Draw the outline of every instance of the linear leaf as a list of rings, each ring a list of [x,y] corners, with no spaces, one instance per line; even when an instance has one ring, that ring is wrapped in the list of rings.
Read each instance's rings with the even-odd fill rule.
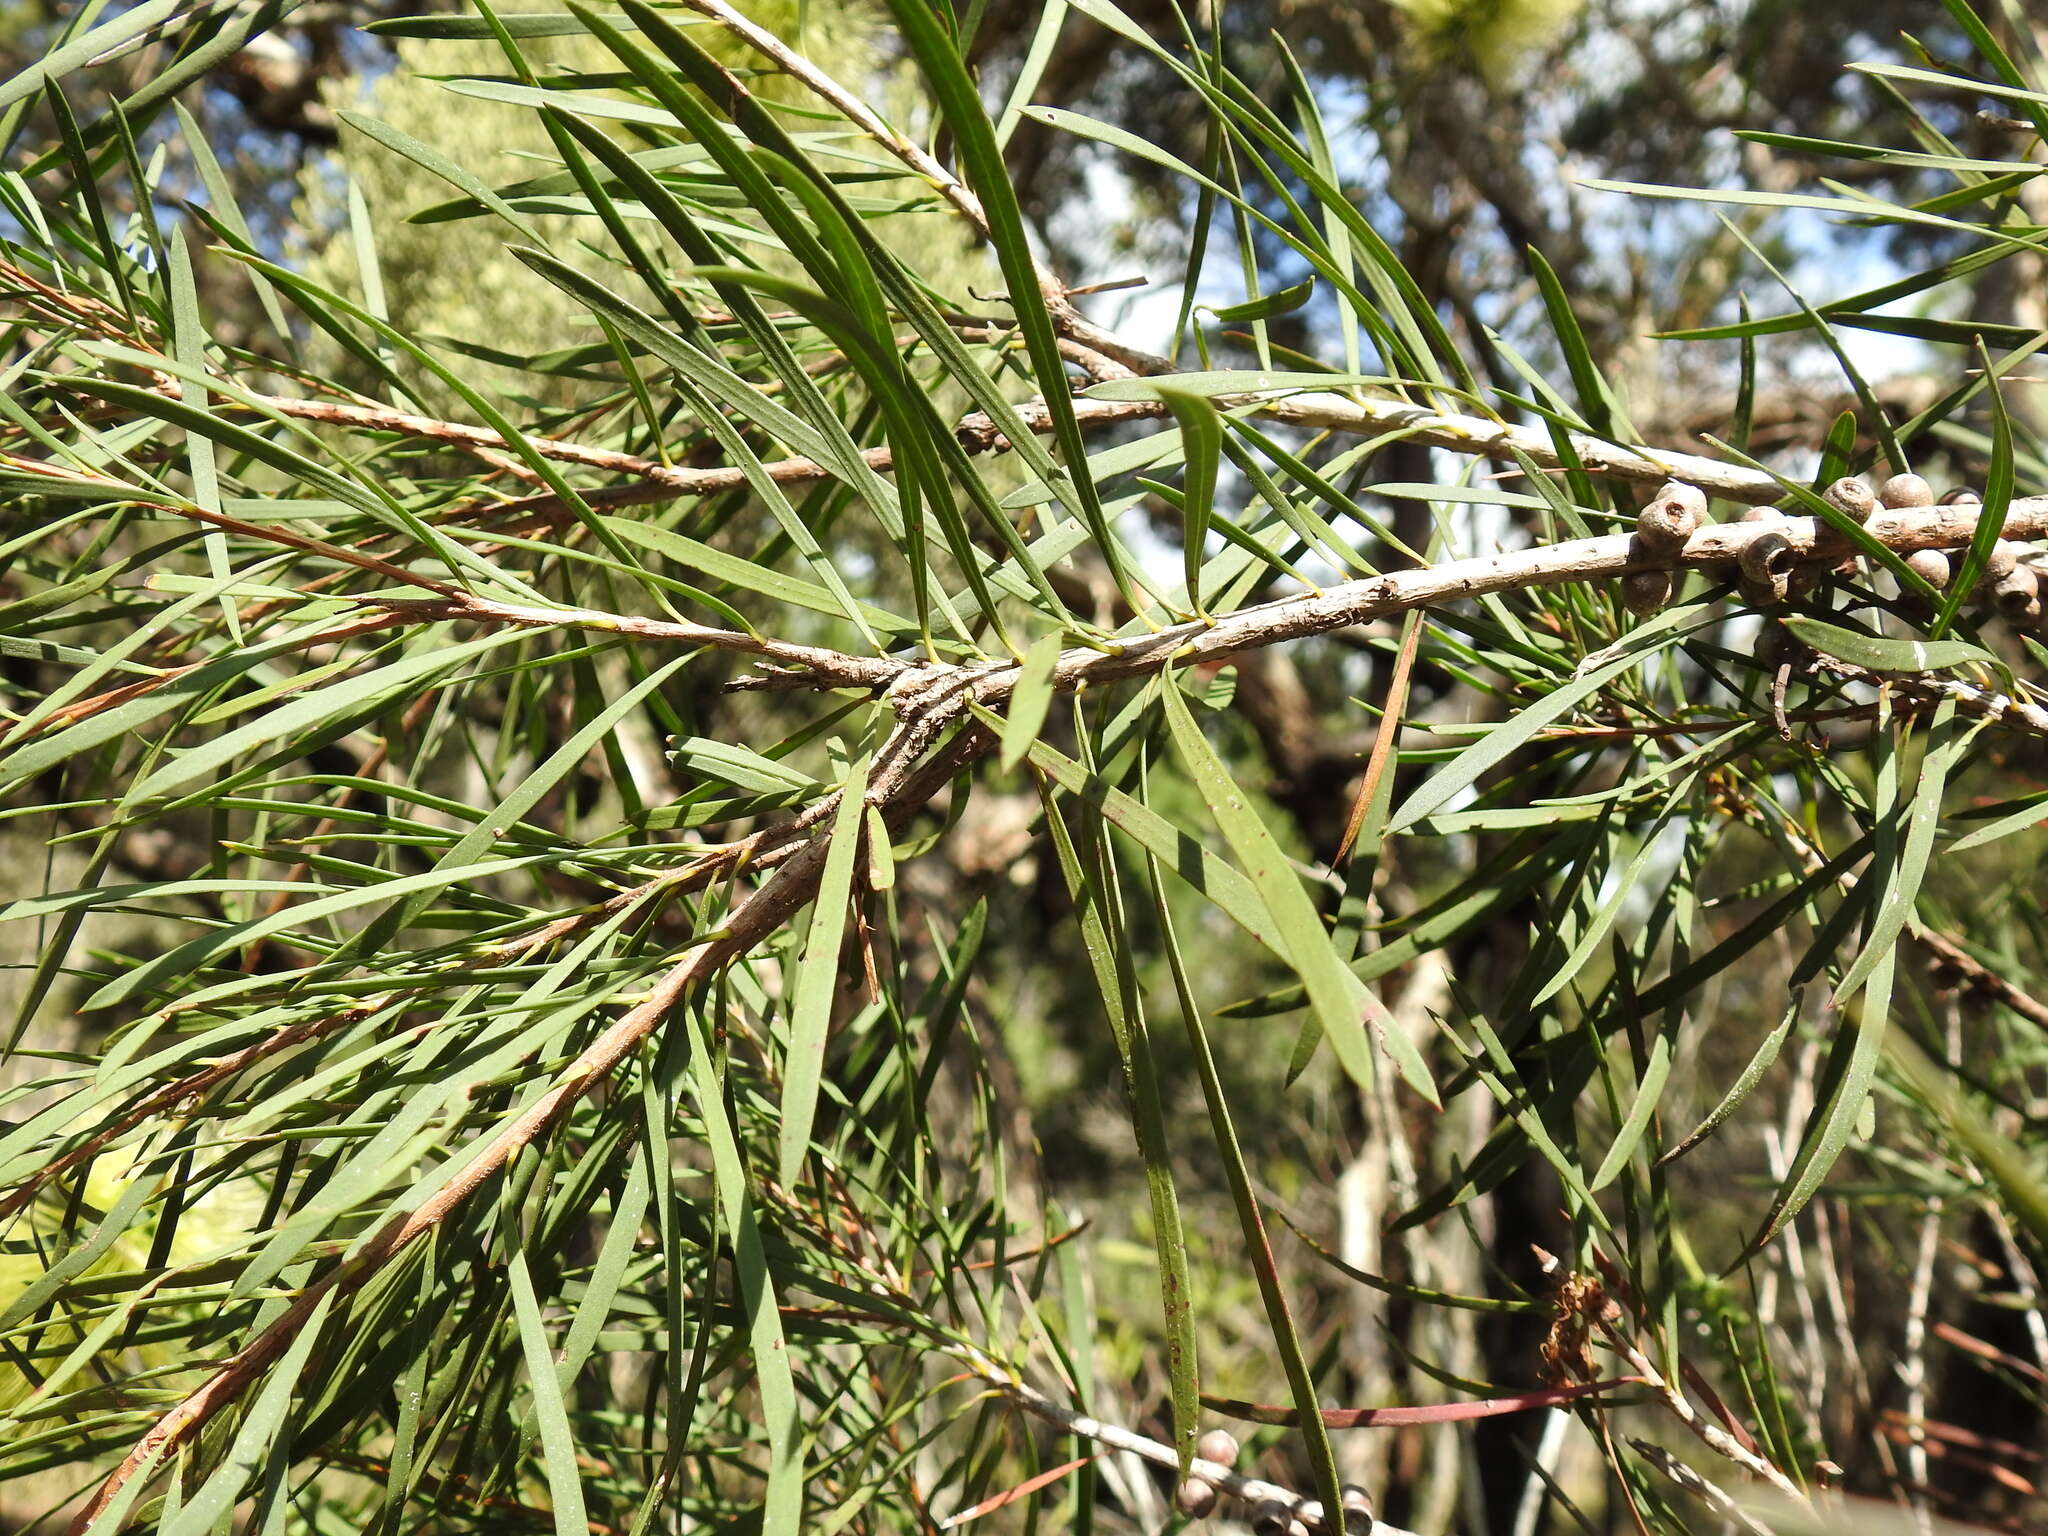
[[[827,1047],[832,1005],[839,986],[839,964],[858,853],[864,830],[864,810],[869,764],[865,758],[855,766],[841,786],[823,873],[813,905],[811,920],[790,993],[788,1047],[781,1115],[779,1181],[786,1189],[794,1189],[808,1151]]]
[[[1429,1073],[1377,998],[1341,961],[1330,935],[1272,835],[1193,720],[1177,686],[1170,677],[1159,685],[1170,735],[1181,758],[1266,909],[1283,950],[1302,980],[1310,1003],[1345,1070],[1362,1085],[1371,1085],[1373,1068],[1364,1020],[1369,1016],[1412,1086],[1433,1104],[1439,1102]]]

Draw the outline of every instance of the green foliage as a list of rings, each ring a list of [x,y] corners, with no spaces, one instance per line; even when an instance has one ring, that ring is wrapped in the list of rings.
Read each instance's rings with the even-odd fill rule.
[[[919,1530],[967,1510],[1003,1527],[1160,1528],[1215,1405],[1252,1403],[1257,1472],[1333,1510],[1362,1477],[1390,1519],[1528,1531],[1545,1502],[1609,1529],[1716,1530],[1747,1482],[1799,1498],[1829,1470],[1928,1503],[1929,1368],[1990,1369],[2038,1436],[2048,1338],[1976,1339],[1935,1283],[1944,1240],[1971,1255],[1989,1304],[2039,1302],[2040,837],[2042,442],[2014,398],[2047,331],[1923,316],[1944,392],[1895,422],[1842,336],[1894,324],[1890,304],[1996,270],[2040,274],[2033,51],[1952,7],[1975,65],[1880,62],[1909,145],[1825,145],[1916,180],[1898,200],[1853,185],[1631,189],[1941,242],[1926,269],[1843,298],[1729,309],[1677,345],[1741,378],[1719,459],[1653,442],[1565,273],[1527,256],[1540,348],[1518,350],[1442,297],[1343,183],[1314,79],[1289,57],[1290,100],[1240,76],[1192,11],[1156,28],[1102,0],[1047,7],[1004,106],[966,14],[899,0],[885,53],[879,15],[620,2],[616,10],[396,17],[394,66],[366,91],[330,90],[342,147],[304,172],[301,245],[279,253],[231,202],[233,149],[147,91],[119,105],[80,73],[152,27],[188,73],[217,62],[213,24],[147,7],[79,24],[11,83],[0,272],[5,820],[42,867],[0,913],[19,981],[0,1127],[0,1476],[79,1530]],[[1168,171],[1237,234],[1243,299],[1202,307],[1203,253],[1172,279],[1188,344],[1166,358],[1096,323],[1045,264],[1005,154],[1026,122]],[[1200,167],[1114,123],[1029,99],[1071,35],[1162,69],[1207,134]],[[1752,443],[1757,336],[1797,336],[1842,372],[1858,413],[1785,455]],[[1567,9],[1412,6],[1409,20],[1493,69]],[[1867,520],[1835,481],[1908,461],[1972,476],[1983,500],[1932,511],[1903,479]],[[1678,548],[1630,530],[1664,467],[1715,496],[1716,527]],[[1957,152],[1924,91],[2020,110],[2005,156]],[[1399,1391],[1407,1457],[1374,1459],[1328,1399]],[[1904,1397],[1871,1375],[1856,1329],[1897,1331]],[[169,195],[173,163],[209,192],[202,208]],[[1951,551],[1946,597],[1910,554]],[[1904,1472],[1879,1430],[1904,1414]]]

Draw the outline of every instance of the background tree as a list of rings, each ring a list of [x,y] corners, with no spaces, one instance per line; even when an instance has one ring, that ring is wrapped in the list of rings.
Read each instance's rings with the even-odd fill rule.
[[[1956,5],[1915,40],[1862,6],[1864,65],[1844,76],[1805,11],[1573,7],[794,9],[627,5],[610,13],[116,12],[27,24],[6,110],[6,790],[27,896],[2,911],[21,963],[0,1171],[0,1464],[18,1525],[921,1529],[946,1518],[1156,1528],[1209,1505],[1275,1533],[1365,1498],[1418,1532],[1826,1520],[1823,1484],[1998,1524],[2035,1519],[2045,1337],[2034,1269],[2047,1219],[2028,1131],[2038,1065],[2037,541],[2048,529],[2030,402],[2043,98],[2026,25]],[[1138,258],[1153,302],[1124,316],[1069,286],[1127,277]],[[1200,1429],[1234,1421],[1249,1444],[1237,1471],[1190,1461]],[[1943,509],[1908,468],[1975,488]]]

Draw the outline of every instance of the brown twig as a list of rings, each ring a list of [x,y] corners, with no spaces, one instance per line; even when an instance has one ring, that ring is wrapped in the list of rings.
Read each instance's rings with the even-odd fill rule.
[[[1849,551],[1845,540],[1814,520],[1793,518],[1770,524],[1735,523],[1706,525],[1676,550],[1653,554],[1629,534],[1556,543],[1377,575],[1257,604],[1208,620],[1192,620],[1098,648],[1080,647],[1063,652],[1053,667],[1052,683],[1059,692],[1206,662],[1219,662],[1245,651],[1325,633],[1408,611],[1507,591],[1613,578],[1640,570],[1731,567],[1758,537],[1782,538],[1801,561],[1838,559]],[[919,695],[944,689],[969,693],[984,708],[1006,701],[1021,676],[1021,663],[1006,660],[957,665],[906,659],[888,664],[898,671],[891,691],[914,684]],[[1968,504],[1893,515],[1868,530],[1899,551],[1963,546],[1974,534],[1977,508]],[[2004,530],[2009,539],[2048,535],[2048,496],[2011,502]],[[737,692],[844,686],[832,670],[814,680],[800,671],[781,670],[728,685]],[[2048,712],[1973,689],[1971,685],[1926,681],[1949,697],[1961,689],[1978,698],[1978,709],[2048,724]],[[1875,676],[1831,661],[1829,665],[1866,680]]]

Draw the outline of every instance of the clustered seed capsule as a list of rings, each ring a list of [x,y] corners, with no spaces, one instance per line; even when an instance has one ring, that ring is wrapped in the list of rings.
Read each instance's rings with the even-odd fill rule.
[[[1924,508],[1934,505],[1935,499],[1931,485],[1921,476],[1909,472],[1890,476],[1879,490],[1879,499],[1887,508],[1898,509]]]
[[[1776,669],[1794,653],[1798,643],[1780,624],[1768,624],[1761,629],[1754,642],[1753,653],[1758,664],[1766,669]]]
[[[1197,1442],[1197,1455],[1202,1459],[1226,1467],[1234,1466],[1240,1453],[1240,1445],[1237,1439],[1231,1432],[1218,1428],[1204,1433]]]
[[[1804,597],[1833,577],[1855,577],[1863,567],[1858,556],[1816,558],[1793,543],[1785,512],[1769,505],[1747,507],[1740,520],[1757,528],[1742,544],[1734,565],[1742,598],[1756,607],[1774,607]],[[1861,524],[1871,536],[1887,543],[1921,530],[1923,512],[1937,504],[1933,487],[1920,475],[1899,472],[1883,480],[1874,491],[1860,478],[1845,475],[1821,492],[1832,507]],[[1995,544],[1971,598],[1996,609],[2014,625],[2040,626],[2048,638],[2048,560],[2037,566],[2023,561],[2024,545],[2002,540]],[[1708,498],[1696,487],[1668,480],[1639,514],[1631,557],[1634,562],[1669,561],[1702,526]],[[1639,618],[1668,605],[1677,589],[1673,570],[1661,566],[1627,571],[1619,582],[1622,607]],[[1936,591],[1953,583],[1960,554],[1950,549],[1928,548],[1903,553],[1907,566]],[[1979,493],[1959,486],[1939,496],[1940,505],[1967,509],[1982,505]]]
[[[1622,578],[1621,593],[1623,604],[1631,614],[1641,617],[1656,611],[1670,601],[1673,590],[1673,580],[1670,572],[1658,569],[1630,572]]]
[[[1182,1514],[1195,1519],[1205,1518],[1213,1513],[1218,1501],[1217,1491],[1210,1483],[1196,1478],[1189,1478],[1180,1483],[1175,1494],[1175,1504]]]
[[[2042,569],[2025,561],[2026,545],[2001,539],[1993,544],[1971,596],[1974,601],[1994,608],[2012,624],[2025,627],[2039,626],[2048,614],[2048,579]],[[1905,554],[1906,565],[1937,590],[1946,589],[1954,580],[1964,554],[1960,551],[1929,547]],[[1898,475],[1886,482],[1879,495],[1886,507],[1917,510],[1933,505],[1932,489],[1918,476]],[[1982,507],[1979,493],[1959,486],[1940,495],[1939,505],[1969,510]],[[1871,532],[1882,535],[1887,532],[1873,523]]]
[[[1740,557],[1740,589],[1745,600],[1757,606],[1774,606],[1783,602],[1789,593],[1791,572],[1794,562],[1793,546],[1785,534],[1772,528],[1751,539],[1745,546]]]
[[[1642,510],[1637,519],[1637,533],[1644,546],[1657,555],[1668,554],[1682,547],[1704,521],[1707,505],[1705,495],[1695,487],[1676,481],[1668,481]]]
[[[1937,549],[1924,549],[1915,551],[1906,557],[1907,566],[1938,590],[1945,589],[1952,579],[1952,570],[1949,557],[1944,551]]]
[[[1249,1512],[1249,1523],[1256,1536],[1283,1536],[1291,1521],[1292,1513],[1288,1503],[1277,1499],[1263,1499],[1254,1504]]]
[[[2033,567],[2025,564],[2016,564],[2010,571],[1996,582],[1993,588],[1993,601],[2005,617],[2014,623],[2031,624],[2040,618],[2043,609],[2039,594],[2039,582]]]
[[[1879,499],[1862,480],[1852,477],[1843,477],[1833,482],[1822,494],[1828,503],[1860,523],[1866,523],[1877,509]]]
[[[1796,601],[1802,599],[1814,591],[1831,575],[1837,574],[1839,568],[1825,561],[1803,561],[1793,566],[1788,574],[1787,583],[1788,600]]]

